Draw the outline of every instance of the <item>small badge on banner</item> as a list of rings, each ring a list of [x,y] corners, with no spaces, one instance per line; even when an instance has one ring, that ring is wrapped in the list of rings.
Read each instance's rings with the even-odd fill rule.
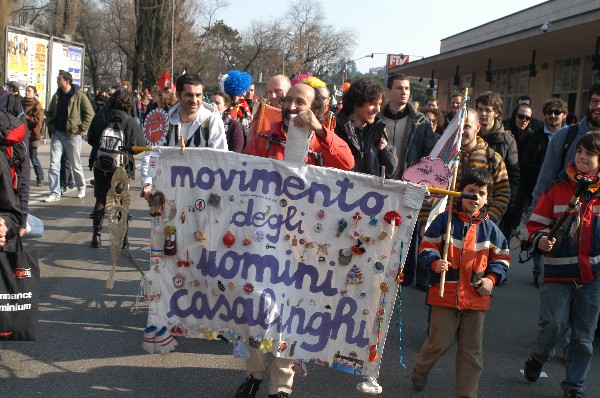
[[[423,190],[415,187],[409,184],[406,188],[403,200],[403,205],[410,208],[415,209],[420,209],[424,200],[425,195]]]
[[[156,152],[150,152],[149,155],[150,157],[148,165],[148,176],[154,178],[156,177],[159,163],[160,153]]]

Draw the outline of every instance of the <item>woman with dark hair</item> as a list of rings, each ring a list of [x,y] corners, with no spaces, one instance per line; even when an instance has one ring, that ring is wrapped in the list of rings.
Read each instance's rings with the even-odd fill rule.
[[[437,135],[438,139],[443,132],[444,125],[445,123],[445,119],[443,114],[439,109],[426,109],[422,112],[426,118],[430,120],[432,127],[433,132]]]
[[[158,108],[162,108],[166,112],[168,112],[172,105],[171,104],[172,102],[170,94],[158,88],[154,88],[152,92],[151,101],[146,108],[146,111],[143,116],[143,121],[148,113],[153,110]]]
[[[366,78],[362,78],[353,83],[343,96],[344,107],[341,112],[337,114],[335,133],[343,139],[350,147],[355,160],[355,165],[352,171],[381,176],[382,166],[385,166],[385,176],[390,179],[398,166],[398,160],[395,148],[388,143],[388,136],[386,132],[386,125],[378,115],[385,96],[385,89],[379,82]]]
[[[515,139],[517,143],[517,147],[520,148],[522,142],[524,137],[528,134],[534,132],[531,128],[532,112],[531,106],[524,103],[519,105],[512,111],[511,116],[509,120],[510,131]]]
[[[91,246],[97,248],[101,247],[101,233],[107,194],[114,173],[101,170],[97,165],[96,159],[105,129],[112,128],[116,135],[122,134],[121,146],[142,146],[146,145],[140,126],[130,114],[134,102],[132,94],[127,89],[118,89],[110,98],[106,107],[99,113],[95,115],[88,132],[88,143],[93,147],[90,156],[90,164],[94,164],[94,196],[96,200],[94,210],[92,214],[93,224],[93,234]],[[134,159],[132,153],[127,153],[124,167],[130,179],[135,179],[135,168]],[[125,234],[124,247],[128,245],[127,236]]]
[[[211,96],[211,100],[215,105],[221,115],[225,128],[226,138],[228,146],[228,150],[231,151],[241,153],[245,145],[245,137],[242,124],[238,121],[233,119],[230,114],[232,107],[232,102],[231,98],[226,92],[218,91]]]
[[[35,86],[31,85],[26,87],[26,96],[22,99],[22,103],[24,110],[28,128],[30,132],[29,152],[32,165],[36,175],[36,186],[41,187],[44,180],[44,174],[43,169],[37,155],[37,151],[42,135],[42,127],[44,119],[44,110],[37,97],[38,94]]]

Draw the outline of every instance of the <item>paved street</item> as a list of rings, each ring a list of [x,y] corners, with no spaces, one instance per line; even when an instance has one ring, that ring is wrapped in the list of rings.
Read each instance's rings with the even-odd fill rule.
[[[145,326],[147,311],[144,305],[135,305],[139,287],[139,274],[122,258],[113,290],[104,287],[111,261],[109,248],[90,249],[91,221],[88,217],[93,205],[93,189],[89,186],[86,198],[76,199],[77,190],[68,191],[60,202],[47,204],[40,201],[49,194],[47,188],[32,188],[31,212],[45,221],[46,234],[44,238],[27,240],[26,247],[37,251],[42,271],[39,342],[0,343],[0,398],[41,396],[48,397],[233,397],[235,389],[244,378],[244,363],[231,355],[231,346],[224,342],[179,338],[178,350],[168,355],[147,355],[142,350],[142,330]],[[562,359],[553,359],[543,368],[550,376],[530,385],[519,373],[535,334],[539,297],[531,282],[531,264],[518,264],[518,253],[514,253],[508,284],[495,289],[492,308],[487,317],[484,341],[484,370],[480,383],[480,397],[558,397],[562,395],[559,384],[565,374]],[[424,293],[412,287],[403,289],[402,350],[399,349],[399,329],[392,325],[386,346],[380,381],[384,390],[381,397],[453,397],[454,369],[454,348],[440,360],[429,379],[429,384],[423,392],[417,393],[411,388],[410,375],[418,350],[425,338],[427,312]],[[296,380],[293,397],[366,397],[355,390],[358,377],[310,364],[308,378]],[[150,218],[145,204],[139,196],[139,179],[132,182],[132,222],[130,228],[131,252],[147,268]],[[588,380],[588,397],[600,397],[600,358],[596,356]],[[40,158],[47,172],[49,144],[40,148]],[[267,397],[265,384],[257,396]],[[403,357],[404,369],[400,364],[400,351]],[[596,340],[596,351],[600,357],[599,345]],[[106,227],[103,236],[108,243]],[[86,169],[86,176],[91,179],[91,173]]]

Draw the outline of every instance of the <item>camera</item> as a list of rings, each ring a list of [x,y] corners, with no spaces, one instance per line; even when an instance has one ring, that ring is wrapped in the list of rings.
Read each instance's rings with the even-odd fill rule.
[[[541,31],[545,33],[548,32],[551,26],[551,23],[549,22],[544,22],[541,27]]]

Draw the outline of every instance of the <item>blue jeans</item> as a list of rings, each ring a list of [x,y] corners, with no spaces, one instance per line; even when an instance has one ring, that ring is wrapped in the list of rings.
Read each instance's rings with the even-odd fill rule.
[[[541,363],[545,363],[551,355],[556,343],[565,338],[567,331],[571,328],[571,335],[566,347],[566,378],[560,384],[564,392],[577,391],[583,394],[585,390],[584,382],[588,374],[593,354],[593,348],[592,344],[600,310],[600,279],[596,279],[589,283],[580,285],[570,282],[546,283],[540,291],[541,301],[540,319],[538,325],[538,334],[532,349],[532,356]]]
[[[31,146],[30,144],[29,148],[29,152],[31,163],[35,173],[37,182],[38,181],[44,181],[44,172],[38,157],[38,147],[36,146]]]
[[[61,194],[59,176],[60,178],[61,159],[63,152],[66,154],[74,171],[74,176],[76,187],[80,190],[85,188],[85,179],[80,155],[81,151],[82,139],[81,135],[76,135],[71,138],[64,132],[55,130],[51,139],[50,167],[48,172],[49,184],[51,193],[60,197]]]
[[[534,251],[532,255],[533,263],[533,268],[532,272],[534,276],[535,277],[539,277],[541,273],[541,269],[543,265],[543,258],[542,254],[536,251]]]
[[[404,283],[408,285],[413,283],[418,284],[427,285],[428,277],[428,270],[426,269],[418,263],[418,248],[421,241],[419,234],[419,227],[418,222],[414,229],[404,266]]]

